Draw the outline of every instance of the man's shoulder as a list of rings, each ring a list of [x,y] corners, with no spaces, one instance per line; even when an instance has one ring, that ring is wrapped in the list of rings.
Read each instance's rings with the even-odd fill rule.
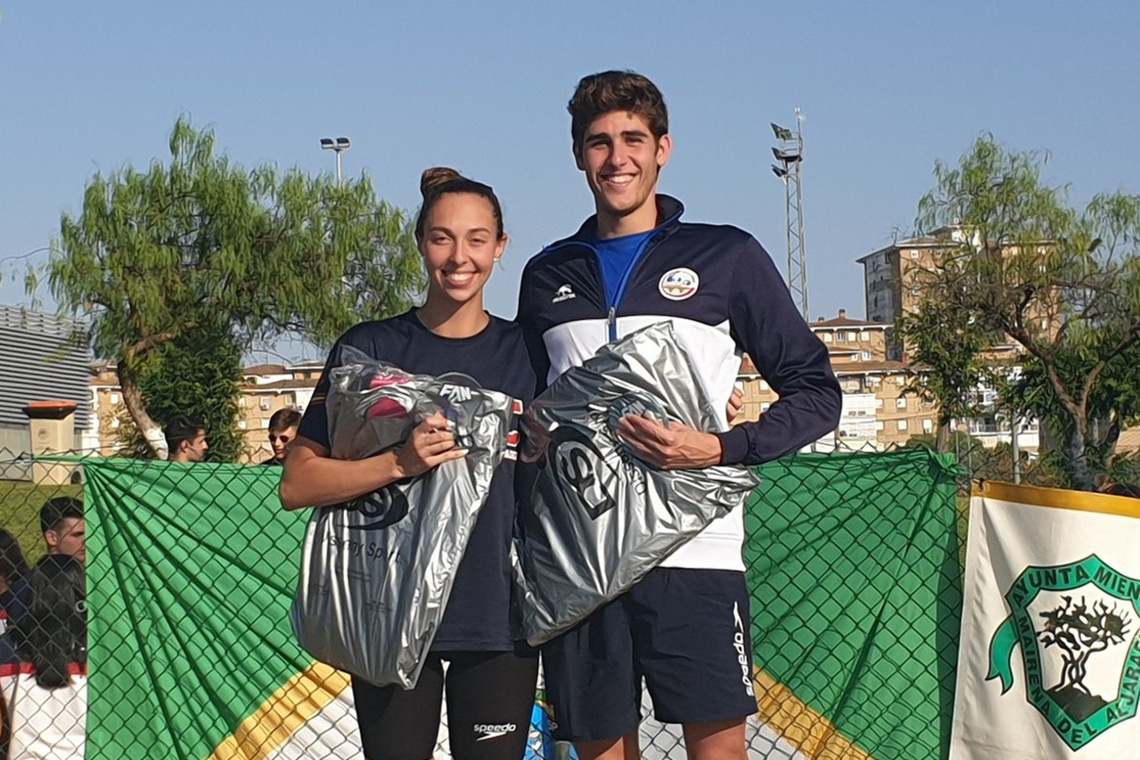
[[[524,268],[524,276],[545,266],[555,266],[560,263],[589,251],[589,247],[581,240],[574,235],[551,243],[529,258]]]
[[[675,234],[684,238],[701,238],[710,239],[730,245],[743,243],[755,239],[752,234],[736,226],[727,224],[716,224],[697,222],[679,222]]]

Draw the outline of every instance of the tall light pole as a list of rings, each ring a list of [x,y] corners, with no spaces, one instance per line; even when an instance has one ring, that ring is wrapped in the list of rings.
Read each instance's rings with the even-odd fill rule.
[[[339,188],[342,184],[342,172],[341,153],[351,147],[351,143],[348,137],[340,137],[336,138],[321,138],[320,142],[322,149],[334,150],[336,157],[337,185]]]
[[[780,145],[771,149],[779,165],[772,165],[772,171],[784,183],[786,191],[787,266],[787,276],[789,289],[805,320],[810,321],[808,301],[806,258],[804,246],[804,226],[802,202],[801,171],[803,156],[803,139],[800,125],[804,119],[799,107],[795,108],[797,128],[795,133],[774,123],[770,124]]]

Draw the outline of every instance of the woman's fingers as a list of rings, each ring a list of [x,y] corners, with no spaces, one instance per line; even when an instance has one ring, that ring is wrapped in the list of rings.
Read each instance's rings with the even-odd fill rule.
[[[418,427],[428,431],[449,430],[450,424],[446,417],[440,412],[436,412],[423,420]]]
[[[435,440],[425,440],[417,450],[425,457],[435,455],[450,450],[455,447],[455,441],[453,436],[449,436],[447,439]]]
[[[425,458],[425,462],[431,469],[446,462],[460,459],[466,456],[468,452],[466,449],[458,449],[453,449]]]

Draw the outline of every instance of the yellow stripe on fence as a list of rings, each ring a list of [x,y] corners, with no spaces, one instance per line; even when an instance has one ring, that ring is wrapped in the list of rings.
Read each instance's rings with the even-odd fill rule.
[[[828,719],[797,698],[788,687],[780,683],[759,668],[754,668],[754,681],[760,720],[803,754],[814,760],[874,760],[872,756],[839,733]]]
[[[298,729],[338,697],[350,684],[349,676],[320,662],[315,662],[306,669],[293,677],[239,725],[237,729],[216,748],[207,760],[264,760],[286,743]]]

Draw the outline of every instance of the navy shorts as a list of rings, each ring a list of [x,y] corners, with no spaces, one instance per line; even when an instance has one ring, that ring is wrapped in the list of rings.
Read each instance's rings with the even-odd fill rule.
[[[744,573],[735,571],[670,568],[655,568],[631,590],[542,648],[547,697],[553,711],[553,735],[559,740],[590,741],[618,738],[638,729],[641,718],[641,684],[644,677],[658,721],[670,723],[695,724],[746,717],[757,712],[752,676],[749,599]]]

